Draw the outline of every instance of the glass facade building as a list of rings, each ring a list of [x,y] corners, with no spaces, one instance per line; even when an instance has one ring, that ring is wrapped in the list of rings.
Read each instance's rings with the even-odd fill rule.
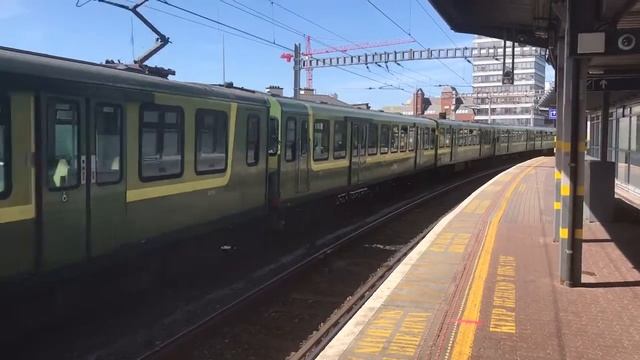
[[[545,82],[545,60],[543,56],[516,56],[514,67],[514,85],[502,85],[502,79],[503,69],[502,58],[473,58],[473,95],[476,112],[475,121],[485,123],[526,126],[544,126],[545,116],[535,108],[536,100],[543,95]],[[477,36],[473,41],[475,47],[495,47],[502,48],[503,40]],[[511,63],[511,58],[509,54],[506,60],[509,67]],[[512,43],[508,42],[506,47],[510,49]],[[516,48],[520,47],[516,43]]]

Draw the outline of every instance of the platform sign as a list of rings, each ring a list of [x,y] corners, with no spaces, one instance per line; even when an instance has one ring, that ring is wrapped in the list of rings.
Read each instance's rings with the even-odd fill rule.
[[[602,78],[593,78],[587,79],[586,85],[587,91],[615,91],[636,90],[640,90],[640,77],[637,76],[633,77],[609,78],[604,77]]]
[[[557,109],[553,107],[550,107],[549,110],[549,119],[552,120],[557,120]]]

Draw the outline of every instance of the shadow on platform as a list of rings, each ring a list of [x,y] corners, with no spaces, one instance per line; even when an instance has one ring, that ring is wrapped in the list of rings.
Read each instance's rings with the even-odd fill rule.
[[[640,287],[640,209],[616,197],[614,222],[606,223],[585,223],[585,238],[583,242],[583,280],[581,287],[590,288]]]

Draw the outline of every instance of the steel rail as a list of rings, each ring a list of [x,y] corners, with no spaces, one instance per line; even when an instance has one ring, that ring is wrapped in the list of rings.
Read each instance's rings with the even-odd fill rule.
[[[440,187],[399,203],[390,211],[382,215],[375,215],[364,220],[351,228],[358,228],[303,260],[256,288],[203,319],[192,326],[185,329],[137,358],[139,360],[146,360],[161,357],[163,353],[167,353],[203,328],[230,312],[239,306],[262,293],[316,261],[329,254],[352,239],[364,233],[409,210],[423,202],[478,178],[506,169],[514,165],[510,164],[502,166],[476,174],[454,183]],[[349,319],[344,315],[352,315],[358,309],[355,305],[367,300],[373,291],[375,285],[385,278],[421,239],[421,237],[417,237],[388,262],[363,286],[335,313],[321,326],[320,330],[313,334],[296,353],[288,359],[306,359],[317,354],[330,340],[328,334],[335,335],[344,323]],[[321,243],[338,236],[344,230],[338,230],[337,232],[327,236],[319,241]],[[427,232],[436,224],[434,223],[428,228]],[[368,289],[366,285],[371,285]]]

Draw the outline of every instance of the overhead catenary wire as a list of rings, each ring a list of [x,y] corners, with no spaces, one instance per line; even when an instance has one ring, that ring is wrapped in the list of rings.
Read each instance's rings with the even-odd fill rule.
[[[292,10],[273,0],[267,0],[271,3],[285,11],[311,24],[337,37],[343,40],[352,44],[357,45],[355,42],[343,36],[324,26],[298,13]]]
[[[282,29],[292,33],[296,35],[304,37],[307,34],[286,24],[280,21],[275,19],[272,14],[271,17],[269,17],[262,13],[246,5],[239,1],[232,0],[235,5],[225,0],[218,0],[222,3],[226,5],[236,9],[247,14],[262,20]]]
[[[411,33],[407,31],[394,20],[379,7],[374,3],[370,0],[365,0],[373,7],[382,15],[392,23],[403,32],[414,40],[417,44],[421,46],[425,49],[427,49],[427,47],[414,37]],[[457,72],[450,67],[441,60],[439,59],[435,59],[451,72],[459,78],[465,83],[468,84],[467,80]]]
[[[156,0],[163,4],[221,26],[231,29],[240,33],[240,34],[233,32],[192,19],[182,16],[145,4],[144,7],[157,12],[195,24],[225,33],[230,35],[261,44],[289,51],[294,51],[286,46],[267,39],[231,25],[226,24],[222,22],[183,7],[173,4],[166,0]],[[406,92],[406,90],[395,85],[382,81],[373,78],[344,68],[337,68],[340,70],[394,89]],[[77,6],[82,7],[93,0],[88,0],[82,3],[78,0]],[[124,0],[130,3],[136,3],[132,0]],[[327,46],[332,46],[319,41],[317,41]],[[296,31],[293,27],[290,31]]]
[[[454,46],[455,47],[459,47],[456,43],[450,36],[442,27],[436,20],[428,11],[424,4],[419,0],[414,0],[415,2],[419,4],[420,7],[423,11],[432,21],[439,29],[449,40]]]
[[[345,41],[354,45],[358,45],[357,43],[316,22],[281,4],[276,1],[272,0],[267,0],[273,5],[275,5],[294,16],[299,18],[329,33]],[[323,45],[337,50],[347,55],[351,55],[347,51],[339,50],[335,47],[324,42],[318,39],[318,37],[314,37],[315,41]],[[406,70],[412,70],[401,66],[399,66]],[[433,78],[426,76],[432,81],[433,81]],[[336,67],[339,69],[344,69],[341,67]],[[233,0],[234,2],[238,2],[237,0]]]
[[[408,91],[403,88],[381,81],[375,79],[365,75],[360,74],[344,68],[337,68],[339,69],[346,72],[362,77],[374,82],[387,86],[389,86],[397,90],[412,94],[411,93],[413,92]]]
[[[264,42],[272,44],[284,50],[293,51],[293,49],[274,41],[269,40],[265,38],[254,34],[239,28],[222,22],[183,7],[174,4],[166,0],[156,0],[159,2],[168,6],[184,12],[196,17],[198,17],[214,23],[228,28],[248,36]]]
[[[205,27],[239,38],[254,42],[255,43],[275,48],[281,49],[281,47],[273,45],[271,41],[266,42],[259,40],[230,31],[224,29],[219,26],[214,26],[192,19],[183,16],[145,4],[143,7],[159,13],[179,19],[188,22]],[[124,0],[130,3],[134,4],[137,2],[133,0]]]
[[[230,0],[243,7],[243,9],[228,3],[226,0],[219,0],[223,3],[233,7],[241,11],[275,25],[285,30],[297,35],[306,36],[305,33],[278,20],[268,18],[265,14],[237,0]],[[355,44],[354,42],[343,37],[338,34],[327,29],[321,25],[308,19],[305,17],[273,1],[269,1],[272,5],[274,4],[299,17],[323,29],[325,29],[333,34],[342,38],[347,41]],[[334,49],[345,54],[350,55],[347,51],[339,49],[336,46],[329,44],[314,37],[315,41],[329,48]],[[382,81],[374,80],[378,83],[400,90],[404,91],[404,89],[392,84]],[[371,78],[358,73],[354,71],[347,71],[342,68],[337,68],[339,69],[355,75],[369,79]],[[307,54],[306,56],[313,58],[312,54]],[[375,74],[379,76],[381,75]]]
[[[451,37],[443,28],[438,22],[429,12],[423,3],[419,0],[415,0],[419,5],[420,7],[424,12],[438,28],[449,40],[454,46],[454,47],[458,47],[457,43],[451,38]],[[470,64],[472,64],[472,62],[466,57],[465,56],[464,60]]]

